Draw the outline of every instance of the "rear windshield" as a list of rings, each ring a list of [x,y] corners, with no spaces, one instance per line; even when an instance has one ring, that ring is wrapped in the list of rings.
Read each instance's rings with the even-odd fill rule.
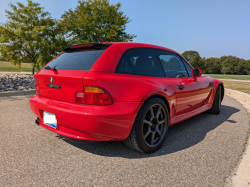
[[[90,69],[96,61],[102,54],[105,50],[92,50],[88,51],[82,51],[68,52],[64,52],[51,61],[47,66],[49,66],[52,68],[56,66],[56,69],[59,70],[90,70]]]

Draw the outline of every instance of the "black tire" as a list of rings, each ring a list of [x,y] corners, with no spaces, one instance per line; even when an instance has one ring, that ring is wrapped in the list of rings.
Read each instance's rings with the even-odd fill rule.
[[[218,114],[220,113],[221,105],[221,86],[217,86],[219,87],[217,88],[213,103],[212,107],[209,111],[210,114]]]
[[[168,110],[164,102],[159,98],[154,98],[147,100],[141,108],[137,116],[129,136],[128,137],[124,142],[127,146],[131,148],[141,152],[150,153],[154,152],[160,148],[166,138],[167,133],[169,124],[169,119]]]

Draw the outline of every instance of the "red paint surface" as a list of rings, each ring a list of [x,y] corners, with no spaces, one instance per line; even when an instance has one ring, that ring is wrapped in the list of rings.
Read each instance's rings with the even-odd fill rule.
[[[114,43],[104,52],[89,71],[69,70],[60,70],[56,71],[42,70],[35,75],[36,85],[39,85],[40,96],[36,95],[30,98],[30,105],[32,110],[40,119],[40,125],[54,132],[70,138],[85,140],[101,141],[114,140],[125,140],[129,134],[139,110],[145,101],[152,96],[160,97],[164,99],[169,109],[169,124],[170,126],[207,110],[211,108],[216,90],[221,81],[205,76],[197,77],[175,78],[155,77],[114,73],[117,65],[122,55],[127,49],[139,47],[156,48],[170,51],[180,55],[174,51],[167,48],[152,45],[135,43]],[[114,104],[106,106],[96,106],[77,104],[75,100],[75,95],[77,91],[82,91],[84,86],[94,86],[104,88],[109,93],[113,100]],[[58,122],[57,130],[42,123],[43,119],[43,110],[55,114]],[[46,87],[47,84],[51,84],[50,77],[54,79],[53,84],[62,86],[60,90]],[[184,89],[177,89],[177,85],[183,85]]]

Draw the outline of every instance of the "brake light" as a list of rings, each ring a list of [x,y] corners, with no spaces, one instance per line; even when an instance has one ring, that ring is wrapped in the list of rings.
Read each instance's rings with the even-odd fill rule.
[[[40,93],[39,86],[37,85],[35,85],[36,94],[39,95],[40,95]]]
[[[71,49],[75,48],[84,47],[89,47],[94,45],[92,44],[85,44],[83,45],[72,46],[70,47]]]
[[[82,104],[93,105],[109,105],[113,104],[113,102],[112,98],[108,92],[102,88],[98,87],[90,86],[84,86],[83,91],[80,91],[76,92],[76,103]]]

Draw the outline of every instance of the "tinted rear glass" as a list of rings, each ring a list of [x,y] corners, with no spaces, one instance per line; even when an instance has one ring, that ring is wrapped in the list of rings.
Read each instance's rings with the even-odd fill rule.
[[[56,66],[56,69],[59,70],[90,70],[90,69],[96,61],[102,54],[105,50],[92,50],[90,51],[81,51],[69,52],[65,52],[60,55],[51,61],[47,66],[49,66],[52,68]]]

